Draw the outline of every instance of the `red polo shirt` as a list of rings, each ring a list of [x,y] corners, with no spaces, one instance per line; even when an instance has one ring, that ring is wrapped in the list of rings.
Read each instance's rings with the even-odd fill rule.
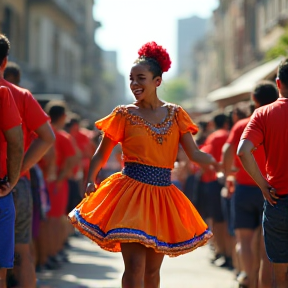
[[[249,121],[250,117],[238,121],[232,128],[229,135],[228,139],[226,143],[232,144],[235,148],[234,155],[235,155],[234,160],[234,164],[235,166],[238,170],[235,175],[235,178],[237,183],[242,185],[257,186],[257,185],[254,181],[245,170],[242,165],[240,161],[238,156],[236,155],[236,151],[241,138],[241,136],[243,132]],[[263,146],[259,146],[259,149],[255,150],[253,154],[258,165],[264,176],[265,174],[265,167],[266,159],[265,152]]]
[[[249,122],[242,135],[241,139],[247,139],[251,141],[257,149],[261,145],[263,145],[266,153],[266,176],[270,185],[276,189],[278,195],[288,195],[288,170],[287,166],[288,152],[288,99],[282,97],[270,104],[259,108],[254,112]]]
[[[32,139],[36,137],[35,131],[41,126],[49,120],[49,118],[43,110],[39,104],[34,98],[31,93],[27,90],[12,84],[4,79],[0,79],[0,85],[8,87],[10,89],[19,112],[22,119],[22,126],[24,142],[24,151],[27,151],[32,141]]]
[[[221,162],[222,152],[222,148],[226,141],[228,137],[229,133],[228,131],[223,129],[219,129],[208,136],[201,149],[203,151],[210,154],[214,157],[217,162]],[[203,173],[201,181],[205,182],[209,182],[217,180],[216,174],[215,172],[211,170],[212,171],[205,171],[205,173]]]
[[[1,86],[0,89],[0,178],[6,177],[7,173],[7,165],[6,161],[7,157],[7,144],[3,132],[11,129],[21,124],[21,118],[15,102],[9,89],[6,87]]]

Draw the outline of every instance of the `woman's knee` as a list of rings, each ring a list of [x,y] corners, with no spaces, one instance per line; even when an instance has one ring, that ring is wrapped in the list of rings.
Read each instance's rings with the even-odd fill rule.
[[[125,272],[128,272],[134,275],[144,275],[145,265],[144,261],[140,258],[136,256],[132,256],[126,261],[125,262]]]
[[[150,267],[150,268],[146,266],[145,273],[145,279],[151,279],[158,278],[160,275],[160,268]]]

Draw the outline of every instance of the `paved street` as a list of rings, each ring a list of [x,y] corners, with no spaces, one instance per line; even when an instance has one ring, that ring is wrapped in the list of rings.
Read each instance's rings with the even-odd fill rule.
[[[72,248],[69,252],[70,263],[64,264],[60,270],[51,272],[51,271],[38,274],[38,277],[43,288],[47,286],[58,288],[121,288],[121,277],[123,269],[122,259],[120,253],[111,253],[104,251],[87,239],[82,237],[78,238],[73,237],[70,241]],[[162,273],[161,288],[236,288],[233,272],[218,268],[209,263],[209,247],[205,246],[191,253],[175,258],[165,257],[162,269]]]

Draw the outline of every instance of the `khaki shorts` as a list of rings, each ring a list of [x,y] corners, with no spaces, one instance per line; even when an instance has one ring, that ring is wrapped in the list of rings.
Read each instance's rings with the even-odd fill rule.
[[[32,224],[33,206],[33,202],[30,181],[25,177],[21,177],[16,185],[13,190],[13,196],[16,214],[15,227],[15,244],[26,244],[30,243],[32,236]]]

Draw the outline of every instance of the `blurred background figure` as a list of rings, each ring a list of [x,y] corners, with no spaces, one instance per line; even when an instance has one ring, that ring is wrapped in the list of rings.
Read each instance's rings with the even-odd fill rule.
[[[239,254],[241,265],[241,273],[238,278],[240,284],[247,285],[247,287],[271,287],[272,281],[271,267],[268,261],[264,248],[264,242],[261,230],[262,218],[264,201],[261,190],[258,186],[245,170],[236,155],[236,151],[242,134],[250,119],[250,115],[248,117],[237,121],[232,128],[228,139],[223,148],[223,162],[224,172],[227,178],[233,177],[235,180],[233,184],[226,181],[227,189],[232,190],[231,213],[231,220],[232,228],[235,232],[236,240],[239,245]],[[255,108],[258,108],[278,100],[278,92],[275,84],[271,81],[267,81],[258,82],[251,94],[251,99]],[[265,164],[266,158],[264,149],[261,145],[253,154],[264,176],[265,174]]]
[[[69,228],[70,226],[66,220],[68,202],[71,185],[69,186],[69,180],[73,174],[73,170],[81,159],[77,151],[77,147],[71,135],[63,130],[65,126],[67,114],[66,104],[64,102],[56,101],[51,101],[46,105],[45,109],[50,117],[52,127],[56,137],[56,140],[54,145],[43,159],[45,163],[47,173],[46,174],[47,179],[46,180],[50,200],[51,208],[48,213],[48,224],[49,234],[54,236],[49,238],[49,262],[56,263],[56,267],[62,259],[66,260],[67,256],[64,251],[64,245],[68,238],[70,232]],[[47,263],[52,269],[54,264]]]
[[[9,61],[6,66],[4,73],[4,79],[5,79],[9,82],[15,85],[19,86],[21,79],[21,73],[20,68],[18,64],[14,62],[11,62]]]
[[[13,190],[13,197],[16,214],[15,225],[15,249],[13,273],[18,287],[28,288],[35,285],[36,279],[35,270],[31,248],[32,244],[33,208],[33,200],[31,188],[30,174],[29,171],[41,158],[53,144],[55,140],[55,136],[49,122],[49,117],[42,109],[29,90],[21,88],[11,83],[4,78],[4,73],[8,60],[8,56],[10,48],[10,43],[6,35],[0,34],[0,53],[1,57],[0,76],[0,85],[8,87],[11,92],[19,112],[22,119],[22,127],[24,139],[23,143],[25,152],[19,179]],[[20,72],[16,78],[20,81]]]

